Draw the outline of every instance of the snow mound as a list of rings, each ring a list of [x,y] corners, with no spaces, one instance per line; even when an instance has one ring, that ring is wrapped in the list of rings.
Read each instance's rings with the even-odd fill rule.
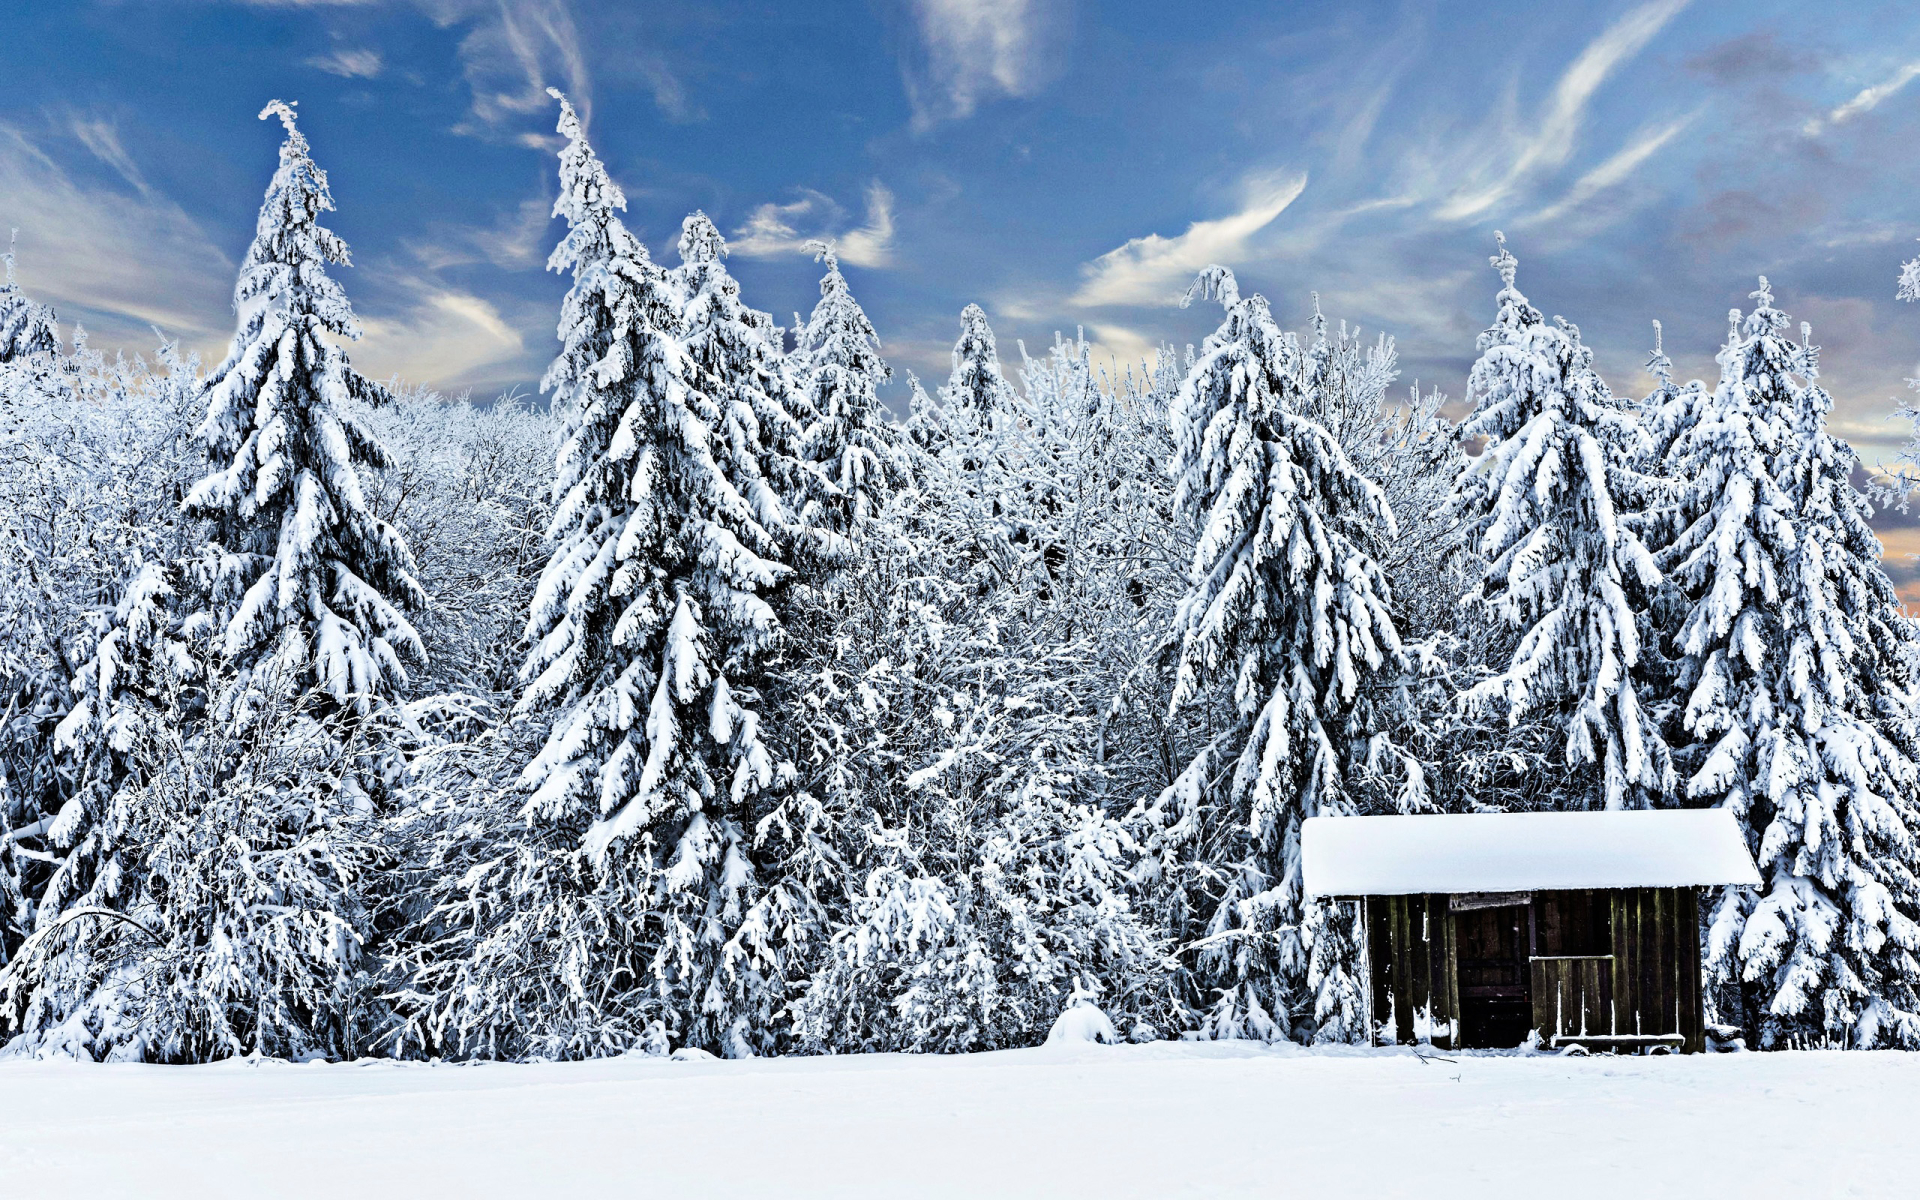
[[[1046,1042],[1048,1046],[1088,1043],[1116,1044],[1121,1040],[1115,1026],[1105,1012],[1088,1000],[1072,1001],[1051,1026]]]

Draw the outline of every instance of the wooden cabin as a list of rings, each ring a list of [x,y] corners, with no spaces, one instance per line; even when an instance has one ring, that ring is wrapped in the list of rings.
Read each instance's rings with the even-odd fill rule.
[[[1302,880],[1308,896],[1359,904],[1374,1044],[1429,1043],[1438,1048],[1506,1048],[1524,1045],[1535,1032],[1542,1047],[1697,1052],[1704,1048],[1699,891],[1706,887],[1759,884],[1759,876],[1733,816],[1724,810],[1637,811],[1310,818],[1302,824]]]

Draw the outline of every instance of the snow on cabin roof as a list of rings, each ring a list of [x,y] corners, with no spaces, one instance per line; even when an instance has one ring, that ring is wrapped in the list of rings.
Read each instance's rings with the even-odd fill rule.
[[[1309,818],[1301,825],[1303,885],[1311,897],[1759,884],[1760,878],[1730,811],[1713,809]]]

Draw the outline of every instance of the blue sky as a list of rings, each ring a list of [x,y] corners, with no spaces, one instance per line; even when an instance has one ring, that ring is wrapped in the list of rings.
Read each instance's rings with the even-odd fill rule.
[[[1895,273],[1920,230],[1920,15],[1904,3],[1523,2],[1190,4],[999,0],[658,4],[546,0],[74,0],[13,6],[0,47],[0,222],[19,227],[19,277],[107,346],[145,347],[154,323],[217,356],[230,330],[230,285],[274,158],[277,129],[253,119],[268,98],[294,99],[341,208],[333,223],[356,252],[346,283],[369,333],[356,355],[367,369],[481,394],[532,384],[550,354],[561,279],[545,273],[554,164],[549,83],[573,93],[630,203],[630,224],[667,260],[684,213],[702,206],[730,236],[749,301],[781,317],[812,305],[817,269],[797,248],[807,236],[832,235],[895,363],[939,381],[964,303],[985,306],[1010,356],[1078,326],[1121,357],[1204,336],[1215,315],[1171,304],[1198,266],[1223,261],[1297,325],[1317,288],[1329,313],[1398,337],[1409,373],[1458,395],[1497,284],[1485,261],[1501,228],[1521,259],[1521,285],[1541,308],[1580,323],[1616,391],[1639,392],[1653,317],[1684,372],[1708,376],[1727,314],[1766,272],[1784,310],[1815,325],[1843,429],[1871,460],[1901,440],[1888,415],[1920,355],[1920,311],[1892,300]]]

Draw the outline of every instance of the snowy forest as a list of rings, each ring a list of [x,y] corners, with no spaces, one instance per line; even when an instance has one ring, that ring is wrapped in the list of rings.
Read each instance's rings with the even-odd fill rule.
[[[947,381],[893,380],[881,339],[824,241],[818,304],[789,328],[749,305],[712,220],[689,214],[667,263],[621,222],[625,200],[560,93],[556,270],[570,280],[538,398],[473,402],[360,375],[328,183],[288,104],[269,105],[285,136],[233,293],[236,331],[213,366],[163,340],[148,358],[105,357],[8,278],[0,294],[0,1037],[10,1054],[181,1063],[236,1057],[566,1060],[688,1047],[727,1057],[1032,1046],[1070,1005],[1097,1004],[1124,1037],[1366,1042],[1370,1034],[1354,906],[1304,897],[1298,831],[1308,816],[1724,806],[1742,827],[1765,882],[1716,892],[1701,906],[1708,1012],[1759,1045],[1920,1046],[1920,626],[1901,608],[1868,518],[1905,500],[1903,477],[1862,490],[1857,455],[1830,430],[1817,346],[1761,278],[1728,322],[1714,381],[1678,380],[1651,326],[1651,395],[1615,395],[1574,323],[1531,306],[1514,246],[1492,245],[1486,326],[1459,402],[1400,381],[1394,343],[1322,314],[1291,332],[1222,265],[1194,279],[1186,303],[1221,310],[1205,342],[1114,365],[1077,334],[1030,353],[998,342],[980,306],[961,311]],[[1920,298],[1920,259],[1898,281]]]

